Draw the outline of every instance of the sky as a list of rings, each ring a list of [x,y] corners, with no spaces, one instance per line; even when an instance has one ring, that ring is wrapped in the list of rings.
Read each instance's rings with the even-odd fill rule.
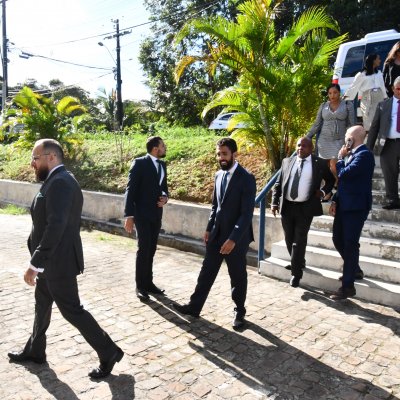
[[[122,98],[135,100],[150,99],[149,89],[144,85],[145,78],[138,60],[140,42],[149,34],[150,24],[139,27],[134,26],[148,22],[149,15],[141,0],[6,0],[6,21],[7,37],[9,41],[8,86],[12,86],[34,78],[39,84],[47,85],[51,79],[59,79],[66,85],[76,84],[89,92],[94,98],[99,88],[104,88],[109,94],[116,84],[112,70],[116,65],[116,38],[103,39],[107,36],[115,34],[115,24],[113,20],[119,19],[120,32],[129,31],[132,33],[120,36],[120,52],[122,87]],[[82,67],[49,60],[41,57],[47,57],[73,63],[102,68],[98,69]],[[19,57],[23,51],[35,55],[27,59]],[[104,46],[100,46],[97,42],[102,42]]]

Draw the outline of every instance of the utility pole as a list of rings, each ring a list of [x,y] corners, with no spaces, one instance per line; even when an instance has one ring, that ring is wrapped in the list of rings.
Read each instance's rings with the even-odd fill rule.
[[[123,121],[123,114],[122,91],[122,82],[121,73],[120,50],[120,36],[131,33],[131,30],[122,32],[119,31],[119,19],[112,20],[116,25],[116,34],[111,36],[106,37],[103,39],[110,39],[116,36],[116,78],[117,84],[116,82],[117,102],[117,120],[119,129],[122,129]]]
[[[8,43],[6,31],[6,0],[2,0],[2,68],[3,72],[2,93],[2,105],[1,103],[2,111],[2,115],[4,115],[7,96],[8,96]]]
[[[122,129],[123,121],[123,114],[122,91],[122,82],[121,75],[120,52],[120,40],[119,25],[119,21],[117,18],[114,22],[116,23],[116,38],[117,42],[116,49],[116,69],[117,67],[116,75],[117,85],[116,83],[117,95],[117,118],[119,129]]]

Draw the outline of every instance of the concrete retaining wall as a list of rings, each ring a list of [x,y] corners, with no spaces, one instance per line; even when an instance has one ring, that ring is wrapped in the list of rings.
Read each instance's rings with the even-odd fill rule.
[[[206,226],[210,210],[210,206],[170,200],[165,207],[164,212],[162,227],[163,232],[167,235],[184,237],[195,240],[201,240]],[[97,221],[103,224],[111,223],[121,225],[123,218],[123,203],[124,199],[123,195],[89,191],[83,190],[84,204],[82,213],[83,219]],[[40,184],[23,182],[8,180],[0,180],[0,202],[14,204],[23,207],[29,207],[35,195],[40,188]],[[272,237],[274,242],[283,239],[283,232],[281,227],[280,218],[275,218],[271,215],[267,213],[266,218],[265,249],[267,253],[271,252]],[[255,250],[258,246],[259,228],[259,216],[258,209],[256,209],[253,221],[253,227],[256,241],[250,247]]]

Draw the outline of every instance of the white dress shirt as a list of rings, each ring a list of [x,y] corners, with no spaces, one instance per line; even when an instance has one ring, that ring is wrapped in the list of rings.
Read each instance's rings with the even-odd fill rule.
[[[301,202],[306,202],[309,198],[309,194],[312,183],[312,158],[310,154],[304,161],[302,171],[300,178],[298,190],[298,195],[296,199],[292,199],[290,196],[291,188],[293,181],[295,175],[297,170],[301,164],[301,158],[297,156],[296,161],[293,165],[292,170],[291,168],[288,190],[287,190],[285,198],[290,201]]]
[[[227,171],[223,171],[224,173],[219,174],[215,184],[216,184],[216,188],[215,188],[218,201],[218,211],[221,207],[221,203],[222,199],[220,197],[220,193],[222,180],[225,174],[225,172],[229,172],[229,176],[228,174],[225,190],[225,194],[228,188],[229,184],[229,183],[235,170],[236,170],[238,164],[236,160],[235,162],[231,168]]]
[[[399,107],[398,100],[400,100],[395,97],[393,97],[392,105],[391,118],[391,126],[389,132],[387,136],[388,139],[399,139],[400,137],[400,132],[397,131],[397,123],[398,105]]]

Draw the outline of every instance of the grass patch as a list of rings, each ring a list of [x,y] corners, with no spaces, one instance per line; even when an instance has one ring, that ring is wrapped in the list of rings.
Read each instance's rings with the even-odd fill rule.
[[[167,146],[167,154],[165,159],[167,166],[170,197],[177,200],[205,203],[211,202],[215,173],[219,168],[215,155],[215,144],[221,136],[210,130],[203,128],[164,128],[155,134],[163,138]],[[139,133],[127,134],[98,133],[83,135],[83,146],[75,152],[73,157],[68,158],[65,163],[67,168],[74,174],[83,189],[121,194],[125,191],[129,169],[134,158],[146,155],[145,144],[148,136]],[[0,145],[0,179],[10,179],[31,182],[35,182],[35,177],[30,165],[30,158],[31,150],[16,150],[10,145]],[[265,156],[260,149],[241,149],[238,159],[241,164],[256,176],[258,191],[264,186],[270,174],[265,162]]]
[[[11,205],[7,205],[0,207],[0,214],[17,215],[23,215],[28,214],[28,210],[24,208],[13,205],[9,204]]]

